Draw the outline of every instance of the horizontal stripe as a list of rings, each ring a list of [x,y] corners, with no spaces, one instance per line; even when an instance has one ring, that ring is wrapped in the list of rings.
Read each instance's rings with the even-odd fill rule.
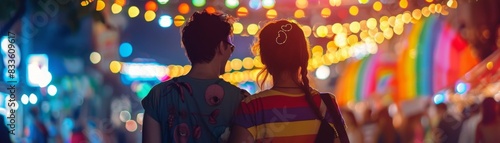
[[[300,108],[278,108],[267,110],[261,110],[254,114],[238,114],[234,117],[235,121],[235,123],[243,127],[247,128],[252,126],[270,123],[289,122],[309,120],[313,120],[317,119],[316,115],[313,112],[311,108],[307,107],[302,107]]]
[[[294,107],[309,107],[309,103],[305,100],[304,96],[298,97],[290,97],[282,95],[271,95],[273,96],[269,96],[261,98],[255,99],[249,102],[242,102],[240,105],[242,109],[243,107],[243,111],[246,111],[245,114],[252,114],[256,112],[254,111],[261,110],[266,110],[278,108],[289,107],[293,108]],[[313,96],[313,100],[317,108],[318,107],[321,100],[320,96]]]
[[[317,120],[308,120],[306,121],[285,122],[275,123],[269,123],[251,127],[246,129],[253,135],[255,139],[261,139],[264,137],[268,138],[281,137],[299,136],[304,135],[308,135],[317,134],[319,128],[320,122]]]
[[[280,95],[290,97],[303,97],[304,95],[303,93],[299,94],[294,94],[282,92],[275,90],[266,90],[264,91],[263,91],[248,97],[243,100],[242,102],[246,102],[247,103],[252,101],[253,100],[260,98],[268,97],[269,96]],[[312,95],[319,95],[319,92],[318,92],[314,90],[314,91],[311,92]]]
[[[282,143],[301,143],[314,142],[316,138],[316,134],[313,134],[309,135],[303,135],[297,136],[279,137],[270,138],[264,139],[266,140],[260,139],[259,139],[255,141],[259,143],[261,142],[265,142]]]

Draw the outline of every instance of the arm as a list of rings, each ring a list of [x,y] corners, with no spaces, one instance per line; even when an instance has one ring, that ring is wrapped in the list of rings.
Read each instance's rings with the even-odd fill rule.
[[[142,142],[145,143],[160,143],[161,141],[161,132],[159,123],[155,120],[148,114],[145,114],[143,124],[142,138]]]
[[[229,142],[232,143],[253,143],[254,141],[253,137],[250,133],[249,131],[242,127],[237,125],[233,125],[231,129],[231,133],[229,138]]]

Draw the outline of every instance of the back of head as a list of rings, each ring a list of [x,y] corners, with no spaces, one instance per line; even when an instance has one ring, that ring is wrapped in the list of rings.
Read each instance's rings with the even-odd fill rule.
[[[496,119],[497,118],[496,109],[497,104],[494,98],[492,97],[488,97],[484,99],[482,105],[482,123],[484,124],[488,124],[494,122]]]
[[[216,49],[221,41],[226,41],[228,37],[232,34],[232,24],[233,20],[229,15],[218,12],[214,13],[209,13],[206,11],[202,12],[195,12],[187,23],[182,30],[182,44],[186,51],[187,55],[189,59],[192,64],[204,63],[208,63],[214,58]]]
[[[307,40],[300,26],[297,24],[288,20],[278,20],[270,22],[263,27],[259,32],[256,41],[253,46],[252,50],[255,55],[260,55],[262,63],[265,65],[265,69],[272,75],[276,75],[285,72],[290,72],[291,75],[297,75],[300,69],[306,72],[307,72],[307,68],[309,56],[309,45]]]

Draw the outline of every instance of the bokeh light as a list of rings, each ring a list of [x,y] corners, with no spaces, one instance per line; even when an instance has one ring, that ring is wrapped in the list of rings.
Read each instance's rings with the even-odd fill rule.
[[[368,0],[359,0],[357,1],[361,4],[366,4],[370,1]]]
[[[215,12],[216,11],[214,7],[210,6],[209,6],[204,9],[208,12],[206,13],[210,13],[210,14]]]
[[[358,14],[359,10],[357,6],[352,6],[349,8],[349,12],[352,16],[356,16]]]
[[[51,96],[53,96],[57,94],[57,90],[56,86],[52,85],[49,85],[47,89],[47,93]]]
[[[164,28],[167,28],[171,26],[173,22],[172,17],[168,15],[162,15],[164,16],[160,16],[159,21],[158,21],[160,26]]]
[[[274,8],[274,7],[276,3],[276,1],[274,0],[262,0],[262,6],[267,9],[271,9]]]
[[[96,6],[96,11],[100,11],[104,9],[105,7],[105,2],[101,0],[98,0]]]
[[[225,0],[225,3],[226,7],[231,8],[229,9],[233,9],[239,6],[239,0]]]
[[[128,14],[130,18],[134,18],[138,16],[140,12],[139,8],[135,6],[131,6],[130,8],[129,6],[128,13]]]
[[[277,17],[277,11],[273,9],[271,9],[267,11],[266,15],[268,19],[273,19]]]
[[[337,46],[338,47],[342,47],[347,45],[347,37],[345,33],[340,33],[336,35],[334,39],[335,43]]]
[[[124,57],[129,57],[132,53],[133,52],[133,48],[131,44],[127,42],[125,42],[121,44],[119,48],[119,52],[120,56],[126,58]]]
[[[122,111],[121,111],[119,115],[119,117],[120,121],[125,122],[126,122],[126,121],[131,119],[131,115],[129,111],[124,111],[126,110]]]
[[[492,70],[493,68],[493,63],[494,62],[490,61],[486,64],[486,68],[489,70]]]
[[[305,16],[305,12],[303,10],[299,9],[300,10],[296,10],[294,13],[294,17],[298,19],[306,17]]]
[[[252,9],[257,10],[261,8],[262,6],[261,0],[250,0],[249,3],[249,7]]]
[[[178,15],[174,17],[174,24],[176,27],[180,27],[181,26],[185,23],[185,19],[184,16],[180,15]]]
[[[247,28],[247,30],[248,34],[253,35],[255,35],[259,29],[258,25],[256,24],[252,24],[254,23],[250,24],[249,24]]]
[[[421,20],[420,19],[422,15],[421,10],[419,9],[415,9],[412,13],[413,18],[417,20]]]
[[[192,0],[192,4],[196,7],[202,7],[206,4],[206,0]]]
[[[318,67],[315,73],[315,74],[317,78],[322,80],[327,79],[330,75],[330,68],[327,66],[321,65],[323,66]]]
[[[235,22],[234,24],[233,22],[233,34],[238,34],[242,33],[243,29],[243,25],[239,22]]]
[[[338,34],[341,33],[343,28],[341,24],[340,23],[336,23],[332,25],[332,31],[334,34]]]
[[[178,10],[180,14],[185,14],[189,13],[190,9],[189,5],[186,3],[182,3],[178,6]]]
[[[29,97],[29,103],[34,104],[36,104],[38,100],[37,94],[36,96],[34,93],[31,93]]]
[[[240,7],[239,9],[238,7],[237,14],[239,17],[246,17],[248,14],[248,9],[245,7]]]
[[[321,16],[324,18],[326,18],[330,16],[331,15],[331,11],[330,8],[323,8],[321,12]]]
[[[247,57],[243,59],[243,68],[248,69],[252,69],[254,67],[253,60],[252,58],[248,57]]]
[[[304,25],[301,27],[303,31],[305,36],[308,37],[312,34],[312,30],[310,26]]]
[[[376,33],[374,38],[377,43],[380,44],[384,41],[384,36],[382,32],[378,32]]]
[[[407,23],[411,22],[412,18],[411,14],[409,12],[405,12],[402,16],[402,21],[407,24]]]
[[[322,25],[320,26],[316,29],[316,33],[318,37],[322,38],[326,37],[327,33],[328,35],[328,30],[326,26]]]
[[[127,131],[132,132],[136,131],[138,127],[136,122],[133,120],[130,120],[126,121],[126,122],[125,126],[127,130]]]
[[[442,93],[438,93],[440,94],[435,95],[433,98],[434,103],[437,104],[443,103],[445,100],[446,99],[444,94]]]
[[[156,1],[160,4],[165,4],[169,2],[169,0],[158,0]]]
[[[377,26],[377,20],[374,18],[369,18],[367,21],[367,27],[370,29],[375,29]]]
[[[148,11],[152,11],[156,12],[158,8],[157,4],[155,3],[157,2],[152,1],[148,1],[145,5],[145,10]]]
[[[143,124],[144,114],[145,113],[138,113],[136,117],[137,123],[141,125]]]
[[[386,39],[391,39],[392,38],[394,33],[392,29],[393,28],[385,28],[387,29],[383,30],[383,34]]]
[[[123,7],[124,5],[125,7],[126,1],[126,0],[115,0],[115,3]]]
[[[341,4],[341,0],[329,0],[329,4],[332,6],[340,6]]]
[[[142,83],[138,85],[137,88],[137,95],[141,100],[145,97],[146,97],[148,93],[149,93],[152,88],[152,86],[150,84],[146,83]]]
[[[21,97],[21,100],[22,104],[26,105],[27,104],[29,103],[29,97],[25,94],[24,93]]]
[[[90,61],[94,64],[96,64],[100,62],[101,60],[101,55],[97,52],[92,52],[90,55]]]
[[[242,61],[240,59],[236,58],[231,61],[231,66],[233,70],[238,70],[236,71],[240,70],[241,70],[241,69],[243,65],[242,66]]]
[[[375,3],[374,1],[373,8],[375,11],[380,11],[381,10],[383,6],[381,2],[380,1],[376,1]]]
[[[145,12],[144,17],[147,22],[149,22],[153,21],[156,17],[156,13],[153,11],[149,10]]]
[[[356,45],[354,44],[358,43],[359,40],[357,35],[350,35],[349,37],[348,35],[347,41],[349,45]]]
[[[116,73],[120,72],[122,66],[120,62],[116,61],[113,61],[111,62],[109,68],[110,66],[110,70],[112,73]]]
[[[303,9],[307,8],[308,4],[308,0],[296,0],[296,4],[295,2],[297,8],[302,9]]]
[[[360,29],[360,25],[359,22],[355,21],[353,22],[349,25],[350,32],[351,31],[353,33],[358,33]]]
[[[122,10],[122,6],[119,5],[115,3],[113,5],[112,3],[111,9],[113,14],[117,14],[121,12]]]
[[[399,5],[400,7],[404,9],[408,7],[408,1],[406,0],[400,0]]]

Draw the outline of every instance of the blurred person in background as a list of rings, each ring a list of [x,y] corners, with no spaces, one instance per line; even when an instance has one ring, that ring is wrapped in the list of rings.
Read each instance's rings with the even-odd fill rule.
[[[349,138],[352,143],[363,143],[364,141],[363,132],[362,132],[354,114],[351,110],[346,108],[342,108],[342,116],[343,116],[347,127],[346,130]]]
[[[477,125],[475,142],[478,143],[498,143],[500,140],[500,121],[498,115],[497,108],[497,104],[494,98],[492,97],[488,97],[483,100],[482,107],[482,119],[478,125]]]
[[[438,125],[434,130],[434,141],[441,143],[457,143],[458,141],[462,126],[462,121],[459,120],[452,116],[449,111],[448,105],[444,103],[441,103],[435,106],[437,106],[437,111],[439,118],[440,116]]]
[[[10,129],[6,126],[6,122],[7,123],[5,119],[6,119],[5,116],[0,114],[0,137],[1,141],[0,142],[5,143],[12,143],[12,141],[10,137],[11,133],[10,135]]]
[[[372,106],[368,106],[363,113],[363,118],[362,122],[361,127],[363,133],[364,141],[366,143],[373,143],[377,142],[378,128],[378,124],[376,120],[373,115],[373,109],[370,107]]]
[[[400,143],[401,141],[399,134],[396,130],[393,125],[393,120],[389,113],[388,107],[384,107],[379,111],[378,118],[378,129],[377,142],[380,143]]]
[[[46,126],[43,122],[41,118],[42,118],[40,114],[39,115],[39,110],[37,106],[32,106],[29,111],[32,116],[33,121],[31,127],[30,125],[30,129],[29,138],[30,142],[39,143],[47,143],[48,141],[49,136],[49,132]]]
[[[149,93],[142,101],[143,108],[145,109],[142,137],[142,141],[146,143],[171,142],[223,142],[227,140],[227,136],[234,113],[243,98],[249,94],[249,93],[221,79],[220,75],[224,73],[226,64],[235,47],[232,43],[232,24],[235,20],[231,16],[219,12],[211,13],[204,11],[202,12],[195,12],[182,29],[181,34],[182,44],[186,52],[188,58],[192,65],[192,68],[187,75],[174,78],[156,85],[151,89]]]
[[[472,143],[475,141],[475,137],[476,127],[477,127],[479,122],[481,121],[480,106],[479,104],[474,103],[464,110],[468,110],[465,112],[467,112],[465,117],[467,117],[464,121],[459,138],[459,143]]]

